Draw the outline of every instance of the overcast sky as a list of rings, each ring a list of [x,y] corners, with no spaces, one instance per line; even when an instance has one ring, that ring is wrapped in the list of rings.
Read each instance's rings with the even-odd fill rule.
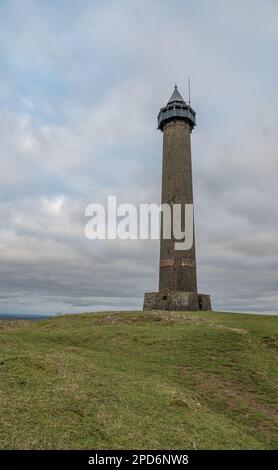
[[[142,308],[144,292],[158,290],[158,241],[88,241],[84,235],[86,204],[106,201],[107,195],[117,195],[119,202],[150,203],[160,201],[162,152],[162,135],[157,129],[157,112],[169,99],[176,81],[185,99],[187,94],[187,75],[191,77],[193,106],[197,113],[197,125],[192,134],[192,143],[199,291],[211,294],[214,310],[278,312],[278,226],[277,211],[278,189],[278,69],[277,60],[278,38],[278,0],[197,0],[56,0],[0,0],[0,13],[0,311],[7,313],[54,313],[115,309]]]

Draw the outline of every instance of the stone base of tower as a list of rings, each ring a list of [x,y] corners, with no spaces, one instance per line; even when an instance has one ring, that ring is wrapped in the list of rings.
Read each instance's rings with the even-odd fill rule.
[[[202,310],[207,311],[211,310],[211,303],[210,296],[205,294],[200,294],[193,292],[181,292],[172,291],[168,292],[159,292],[145,293],[143,310],[154,310],[177,311],[197,311]]]

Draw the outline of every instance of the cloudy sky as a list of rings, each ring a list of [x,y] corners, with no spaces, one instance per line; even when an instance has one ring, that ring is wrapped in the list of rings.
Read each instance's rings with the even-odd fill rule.
[[[278,312],[278,227],[277,210],[278,188],[278,96],[277,92],[278,0],[209,0],[79,0],[0,0],[0,312],[51,313],[113,309],[142,308],[143,292],[158,290],[158,241],[88,241],[84,235],[86,205],[93,202],[105,202],[108,195],[116,195],[119,202],[150,203],[160,201],[162,135],[156,128],[156,117],[160,107],[166,103],[176,81],[182,94],[186,97],[187,75],[191,77],[193,106],[197,113],[198,124],[192,135],[199,291],[211,294],[214,308],[220,310]]]

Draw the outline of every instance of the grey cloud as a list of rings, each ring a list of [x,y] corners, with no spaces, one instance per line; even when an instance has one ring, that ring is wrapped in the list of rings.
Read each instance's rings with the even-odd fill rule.
[[[156,130],[156,114],[168,98],[175,80],[186,96],[186,77],[191,74],[193,107],[197,110],[198,125],[192,136],[197,244],[200,291],[211,293],[215,308],[224,310],[277,311],[278,260],[277,181],[277,66],[275,61],[278,38],[276,25],[277,3],[271,1],[199,2],[134,1],[110,2],[96,6],[91,1],[76,9],[75,2],[66,2],[52,9],[33,1],[23,2],[28,6],[23,10],[21,1],[14,0],[2,7],[0,64],[4,64],[0,85],[1,201],[0,206],[0,307],[2,311],[34,311],[38,313],[140,307],[144,291],[157,289],[158,241],[90,242],[84,238],[85,206],[92,202],[105,202],[108,194],[116,194],[120,202],[159,202],[160,190],[162,137]]]

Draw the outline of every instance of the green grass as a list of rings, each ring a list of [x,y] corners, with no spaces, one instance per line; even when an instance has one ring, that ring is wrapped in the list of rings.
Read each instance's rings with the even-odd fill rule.
[[[103,314],[68,315],[41,322],[6,322],[0,333],[0,448],[5,449],[114,449],[118,448],[161,449],[277,449],[277,377],[278,317],[241,314],[192,312],[177,313],[161,312],[110,312]]]

